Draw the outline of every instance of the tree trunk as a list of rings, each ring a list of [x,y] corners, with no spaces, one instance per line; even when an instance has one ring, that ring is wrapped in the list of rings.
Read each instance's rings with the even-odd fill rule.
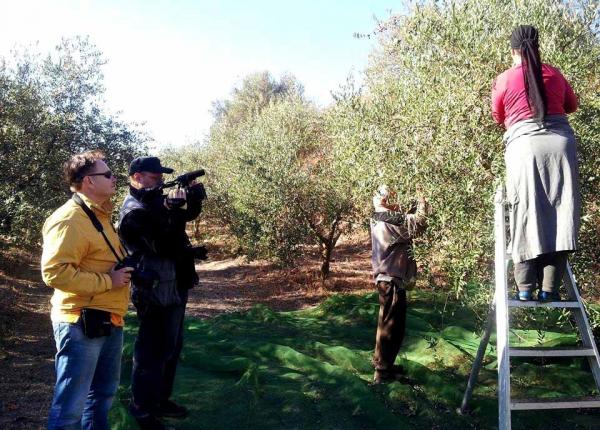
[[[193,232],[193,236],[196,241],[199,241],[201,232],[200,231],[200,220],[198,217],[195,221],[194,219],[193,227],[194,231]]]
[[[324,280],[328,278],[330,271],[330,264],[332,252],[335,245],[334,241],[329,241],[321,243],[321,251],[322,263],[320,271],[322,280]]]

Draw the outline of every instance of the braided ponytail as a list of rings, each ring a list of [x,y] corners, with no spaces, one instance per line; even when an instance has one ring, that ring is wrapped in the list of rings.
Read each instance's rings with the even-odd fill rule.
[[[529,108],[533,111],[535,120],[542,122],[547,112],[547,101],[542,73],[542,64],[539,51],[539,36],[536,28],[529,25],[520,25],[513,30],[510,40],[512,48],[520,52],[522,59],[522,67],[525,86]]]

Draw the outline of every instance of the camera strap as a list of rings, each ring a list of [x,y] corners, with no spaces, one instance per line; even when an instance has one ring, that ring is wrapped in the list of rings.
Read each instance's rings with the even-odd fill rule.
[[[101,223],[97,217],[94,213],[85,203],[77,193],[74,193],[72,198],[83,210],[89,218],[97,231],[101,233],[104,239],[112,252],[117,259],[118,262],[122,262],[122,258],[118,255],[104,232],[104,229]]]

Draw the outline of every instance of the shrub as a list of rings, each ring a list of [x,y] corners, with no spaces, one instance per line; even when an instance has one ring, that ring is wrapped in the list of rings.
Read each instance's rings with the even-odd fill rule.
[[[407,202],[420,192],[431,202],[434,211],[425,240],[417,247],[416,253],[431,268],[437,268],[447,275],[457,296],[462,294],[469,279],[489,280],[493,255],[493,213],[492,196],[504,173],[502,129],[493,123],[490,111],[491,80],[510,65],[509,36],[515,25],[527,23],[539,27],[543,60],[560,68],[579,95],[581,107],[570,119],[578,137],[584,210],[580,252],[574,261],[582,286],[589,288],[598,285],[600,248],[599,174],[600,166],[600,96],[597,90],[600,74],[597,2],[581,2],[575,5],[560,1],[534,0],[526,2],[508,2],[491,0],[469,1],[442,1],[415,3],[406,15],[395,15],[377,27],[379,43],[372,57],[363,88],[356,89],[351,83],[337,93],[338,102],[331,113],[330,131],[339,170],[351,185],[357,206],[367,208],[373,191],[383,181],[399,189],[399,201]]]

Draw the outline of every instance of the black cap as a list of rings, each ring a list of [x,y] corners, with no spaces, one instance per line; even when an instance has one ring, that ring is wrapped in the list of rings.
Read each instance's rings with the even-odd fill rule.
[[[155,157],[138,157],[131,162],[129,169],[129,174],[130,176],[137,172],[165,173],[173,173],[173,169],[161,166],[159,158]]]

